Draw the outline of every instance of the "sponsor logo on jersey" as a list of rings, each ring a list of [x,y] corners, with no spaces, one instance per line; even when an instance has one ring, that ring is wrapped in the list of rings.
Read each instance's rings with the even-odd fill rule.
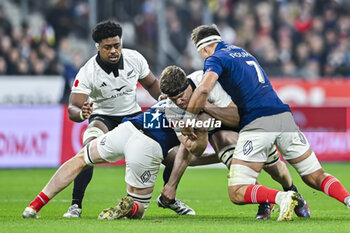
[[[147,181],[151,178],[151,174],[150,171],[146,171],[140,176],[142,183],[148,182]]]
[[[298,134],[298,135],[301,143],[305,145],[306,144],[306,140],[304,136],[300,131]]]
[[[137,75],[133,73],[134,71],[135,70],[131,70],[131,71],[127,73],[127,79],[128,79],[132,78],[136,76]]]
[[[106,136],[100,141],[100,145],[103,145],[101,146],[105,145],[106,140]]]
[[[113,89],[114,90],[118,91],[119,92],[120,91],[125,87],[127,86],[125,85],[123,86],[122,87]]]
[[[244,145],[243,147],[243,151],[244,155],[248,155],[253,149],[252,141],[248,140]]]

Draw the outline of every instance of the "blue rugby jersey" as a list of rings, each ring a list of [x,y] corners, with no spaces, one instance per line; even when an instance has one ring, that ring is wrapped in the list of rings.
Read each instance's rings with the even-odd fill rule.
[[[175,146],[179,145],[180,143],[174,130],[171,128],[169,123],[165,116],[165,109],[167,101],[163,100],[156,103],[151,107],[147,110],[145,112],[141,113],[134,117],[127,117],[123,118],[122,122],[129,121],[133,122],[141,126],[143,131],[147,131],[153,135],[153,136],[160,145],[161,146],[164,158],[167,156],[169,150]]]
[[[281,101],[273,89],[267,76],[254,57],[243,49],[233,45],[228,45],[224,42],[220,42],[217,46],[213,55],[206,59],[204,65],[204,72],[211,71],[217,73],[219,77],[218,80],[223,88],[231,97],[233,101],[238,107],[240,118],[240,129],[254,120],[260,117],[282,113],[290,110],[289,106]]]

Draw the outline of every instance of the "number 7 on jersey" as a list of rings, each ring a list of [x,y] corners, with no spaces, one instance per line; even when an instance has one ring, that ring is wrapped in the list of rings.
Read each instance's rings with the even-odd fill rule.
[[[258,79],[259,82],[261,83],[265,83],[265,80],[262,72],[258,64],[254,61],[246,61],[246,63],[250,66],[254,66],[255,69],[257,73]]]

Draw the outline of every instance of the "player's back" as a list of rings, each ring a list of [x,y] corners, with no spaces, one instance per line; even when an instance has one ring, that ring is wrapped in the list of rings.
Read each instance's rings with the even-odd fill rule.
[[[180,144],[177,137],[175,132],[172,128],[165,116],[165,111],[167,100],[163,100],[156,103],[151,107],[144,112],[139,114],[134,117],[125,117],[122,122],[129,121],[137,124],[141,130],[149,132],[153,137],[160,145],[163,151],[163,156],[165,157],[170,149],[175,146]]]
[[[223,88],[231,97],[238,107],[241,119],[240,126],[242,127],[259,117],[272,115],[287,111],[290,111],[289,106],[283,103],[279,98],[273,89],[267,76],[254,57],[243,49],[232,45],[228,45],[221,41],[217,46],[215,53],[206,59],[204,69],[205,72],[210,71],[216,72],[219,76],[219,82]]]

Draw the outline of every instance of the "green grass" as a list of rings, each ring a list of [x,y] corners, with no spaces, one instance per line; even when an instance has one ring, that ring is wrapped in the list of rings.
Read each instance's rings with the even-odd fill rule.
[[[160,192],[162,187],[161,172],[158,178],[150,206],[143,220],[131,220],[101,221],[95,219],[101,210],[117,203],[121,197],[125,196],[124,168],[100,167],[95,169],[94,176],[87,190],[84,202],[83,217],[79,219],[62,219],[62,214],[66,211],[70,204],[72,185],[57,196],[46,206],[41,211],[42,219],[22,219],[21,214],[24,209],[38,193],[54,173],[56,169],[8,170],[0,170],[0,233],[25,232],[53,232],[57,233],[64,232],[68,233],[75,232],[164,232],[258,232],[338,232],[350,232],[350,211],[342,204],[318,191],[313,190],[305,185],[292,169],[290,169],[295,183],[309,204],[312,217],[308,219],[297,218],[292,222],[275,222],[279,213],[273,213],[271,219],[267,221],[256,221],[254,217],[257,209],[257,205],[238,206],[231,203],[228,198],[227,189],[227,171],[223,169],[190,169],[186,171],[178,190],[177,197],[183,200],[196,210],[197,216],[179,216],[170,210],[157,207],[155,200]],[[350,190],[350,163],[344,164],[323,164],[326,171],[334,175]],[[259,178],[262,184],[279,189],[279,185],[268,177],[266,173],[262,173]]]

